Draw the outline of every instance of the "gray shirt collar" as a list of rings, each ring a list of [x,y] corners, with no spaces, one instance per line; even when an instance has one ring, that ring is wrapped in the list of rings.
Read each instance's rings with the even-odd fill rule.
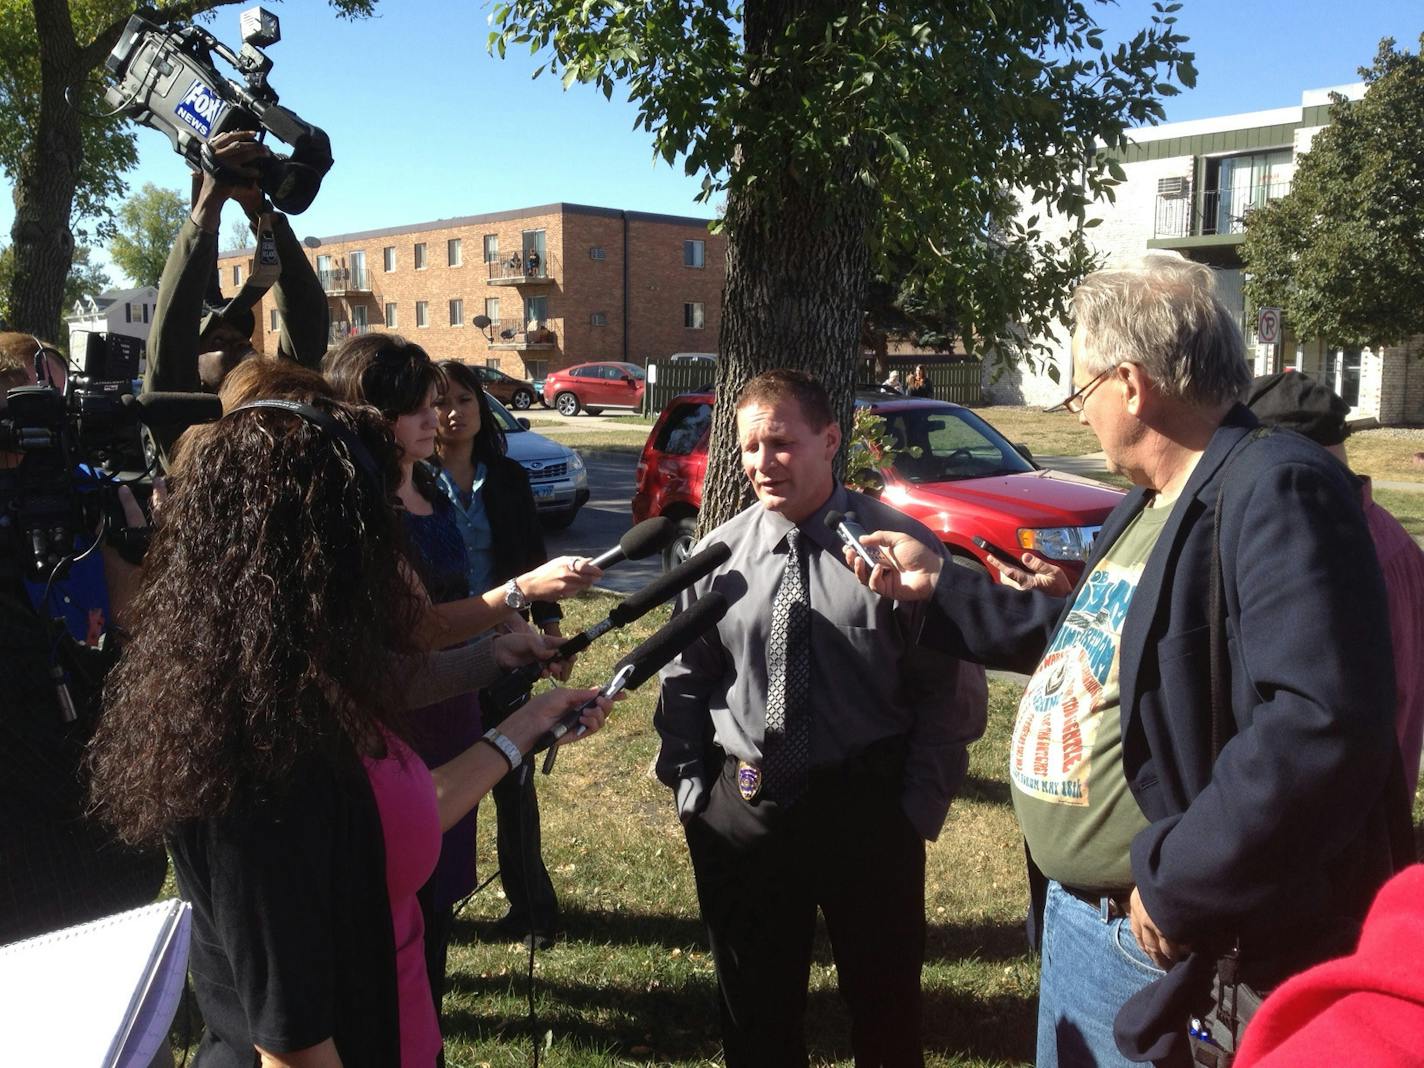
[[[845,512],[849,504],[849,496],[844,486],[837,484],[828,498],[812,515],[799,524],[794,524],[780,514],[762,508],[758,516],[757,533],[762,550],[767,554],[782,552],[787,533],[795,526],[799,526],[803,536],[823,550],[840,555],[840,542],[837,536],[825,527],[824,515],[831,510]]]

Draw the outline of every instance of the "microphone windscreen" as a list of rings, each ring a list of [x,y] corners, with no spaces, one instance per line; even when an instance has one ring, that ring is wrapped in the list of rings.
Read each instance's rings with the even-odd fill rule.
[[[654,517],[641,522],[630,529],[620,538],[619,547],[625,559],[634,560],[641,559],[661,551],[675,539],[677,532],[675,524],[666,517]]]
[[[730,548],[723,542],[716,542],[627,597],[610,611],[609,618],[616,626],[622,626],[639,618],[653,608],[671,599],[707,575],[730,558]]]
[[[823,522],[826,527],[833,532],[837,532],[840,525],[846,517],[841,512],[834,510],[829,510],[823,518]]]
[[[701,597],[686,611],[678,614],[667,624],[620,661],[618,669],[631,664],[635,666],[626,683],[626,689],[635,689],[687,648],[702,634],[716,626],[728,609],[728,602],[720,592],[713,591]]]
[[[137,397],[140,421],[148,426],[182,427],[215,421],[223,415],[222,405],[217,396],[205,393],[161,392],[147,392]]]

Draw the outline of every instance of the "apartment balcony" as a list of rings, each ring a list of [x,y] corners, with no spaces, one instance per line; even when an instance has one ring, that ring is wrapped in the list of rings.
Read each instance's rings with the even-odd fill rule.
[[[560,273],[558,259],[548,252],[531,259],[527,253],[511,253],[486,262],[488,285],[515,286],[530,286],[553,285]]]
[[[546,326],[533,326],[523,320],[502,319],[492,320],[486,334],[490,339],[489,348],[494,350],[517,351],[550,350],[557,347],[558,341],[554,331]]]
[[[346,321],[332,321],[329,325],[329,342],[335,344],[343,341],[351,337],[359,336],[367,334],[378,328],[366,323],[353,323]]]
[[[1155,208],[1154,236],[1147,246],[1154,248],[1171,248],[1190,253],[1197,259],[1212,260],[1211,250],[1217,250],[1216,258],[1232,259],[1244,240],[1246,219],[1251,211],[1289,193],[1291,185],[1290,179],[1244,183],[1200,192],[1192,190],[1186,180],[1164,179],[1159,185]]]
[[[363,294],[371,292],[371,281],[370,272],[363,268],[342,267],[318,271],[319,280],[326,294],[333,296],[343,296],[349,294]]]

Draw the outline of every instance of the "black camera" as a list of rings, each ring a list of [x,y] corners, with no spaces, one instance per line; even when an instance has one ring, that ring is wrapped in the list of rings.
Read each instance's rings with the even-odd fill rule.
[[[140,425],[175,430],[221,417],[221,405],[217,398],[206,394],[135,394],[133,386],[143,353],[143,341],[122,335],[89,334],[83,372],[69,376],[63,393],[49,384],[10,388],[0,418],[0,454],[11,454],[11,463],[0,465],[0,575],[45,581],[75,553],[76,538],[97,528],[104,511],[118,512],[110,490],[122,482],[150,482],[151,467],[140,439]]]
[[[105,64],[115,83],[104,96],[115,112],[167,134],[177,152],[194,165],[223,176],[207,145],[216,134],[234,130],[267,131],[293,149],[289,155],[276,154],[258,164],[261,170],[259,186],[279,210],[296,215],[311,205],[332,162],[328,135],[278,104],[278,95],[266,80],[273,63],[258,46],[274,43],[281,37],[277,18],[261,8],[252,8],[241,15],[244,44],[236,53],[197,25],[175,23],[162,28],[139,13],[131,17]],[[213,63],[216,54],[240,75],[241,81],[223,77]]]

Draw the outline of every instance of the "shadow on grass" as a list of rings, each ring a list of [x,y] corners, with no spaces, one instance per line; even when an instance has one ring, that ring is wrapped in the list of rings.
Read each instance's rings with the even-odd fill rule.
[[[589,911],[566,907],[561,914],[561,925],[566,939],[593,944],[661,946],[670,949],[704,946],[706,940],[705,929],[700,920],[684,917]],[[484,941],[490,937],[493,922],[462,918],[455,921],[454,940],[469,942]]]
[[[962,785],[960,795],[966,799],[983,801],[989,803],[1011,807],[1012,802],[1010,788],[1007,782],[993,779],[987,779],[970,773],[965,779]]]
[[[551,1029],[558,1038],[586,1047],[624,1053],[635,1045],[649,1047],[655,1061],[706,1060],[720,1052],[718,1013],[713,982],[697,980],[679,988],[629,989],[540,980],[537,993],[544,1003],[536,1024],[540,1033]],[[1015,1062],[1033,1059],[1037,1007],[1032,996],[999,995],[985,998],[955,991],[931,990],[923,998],[925,1052]],[[823,989],[809,994],[806,1017],[807,1046],[813,1060],[844,1060],[852,1058],[846,1007],[836,991]],[[456,1009],[445,1014],[445,1034],[450,1041],[516,1043],[527,1040],[527,1021],[522,1011],[513,1014]],[[485,1001],[504,995],[510,988],[509,977],[482,979],[453,975],[451,987]],[[522,980],[514,988],[522,992]]]

